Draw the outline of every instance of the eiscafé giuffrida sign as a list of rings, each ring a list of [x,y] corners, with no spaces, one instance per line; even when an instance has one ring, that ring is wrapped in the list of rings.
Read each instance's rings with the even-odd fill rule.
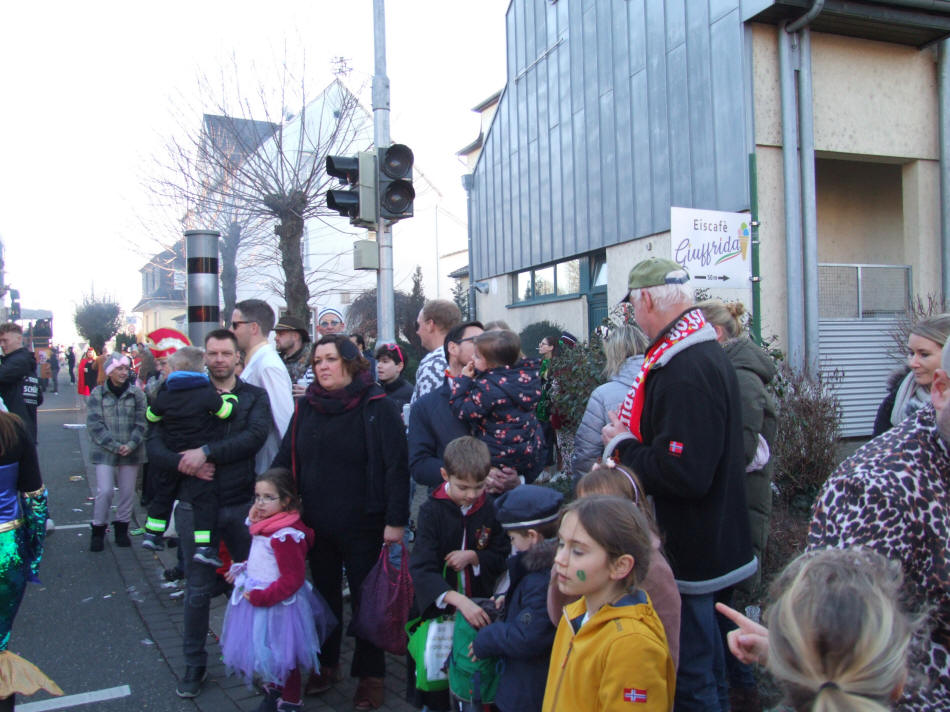
[[[671,207],[671,258],[687,270],[695,287],[704,287],[717,290],[724,289],[749,289],[751,273],[751,232],[750,217],[748,213],[735,213],[676,207]]]

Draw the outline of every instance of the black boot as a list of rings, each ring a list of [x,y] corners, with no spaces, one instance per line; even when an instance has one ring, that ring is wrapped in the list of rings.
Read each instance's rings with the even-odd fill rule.
[[[106,529],[106,525],[99,525],[91,524],[92,533],[89,548],[90,552],[100,552],[104,550],[104,540]]]
[[[113,521],[112,524],[114,532],[114,537],[116,546],[126,548],[131,546],[131,540],[129,539],[128,532],[129,523],[127,522]]]

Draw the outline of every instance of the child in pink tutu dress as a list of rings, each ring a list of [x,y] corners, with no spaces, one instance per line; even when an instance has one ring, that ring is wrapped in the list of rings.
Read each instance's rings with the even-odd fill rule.
[[[290,470],[274,468],[259,476],[255,485],[255,498],[247,520],[253,540],[247,562],[233,564],[226,578],[235,585],[226,614],[221,643],[222,655],[229,672],[239,672],[250,684],[256,674],[263,683],[264,699],[258,712],[289,712],[301,710],[301,670],[319,671],[318,655],[321,643],[337,623],[328,606],[305,579],[306,558],[315,534],[299,518],[299,500]]]

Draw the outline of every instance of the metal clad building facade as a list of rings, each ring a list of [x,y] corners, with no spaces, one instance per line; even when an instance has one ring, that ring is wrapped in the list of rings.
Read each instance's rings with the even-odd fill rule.
[[[513,0],[507,14],[508,73],[506,87],[474,173],[470,198],[473,277],[482,280],[668,230],[671,205],[738,211],[749,208],[748,158],[752,145],[743,31],[738,0]]]

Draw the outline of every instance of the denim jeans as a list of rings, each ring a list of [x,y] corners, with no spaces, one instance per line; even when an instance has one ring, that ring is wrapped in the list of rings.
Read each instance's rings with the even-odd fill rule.
[[[714,607],[715,594],[695,595],[681,594],[680,654],[674,705],[674,712],[727,712],[729,708],[728,686],[726,680],[724,649]]]
[[[194,512],[190,503],[180,501],[175,511],[175,521],[184,562],[186,582],[184,605],[184,629],[183,650],[186,666],[206,667],[207,657],[205,646],[209,625],[210,601],[216,578],[215,567],[194,561]],[[237,562],[245,561],[249,553],[251,537],[245,522],[250,506],[250,502],[244,504],[219,507],[217,529],[213,534],[212,547],[217,550],[219,537],[224,541],[233,560]]]

